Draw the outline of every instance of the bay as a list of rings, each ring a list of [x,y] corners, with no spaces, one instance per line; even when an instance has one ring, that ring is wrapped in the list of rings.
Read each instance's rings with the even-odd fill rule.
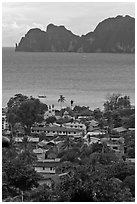
[[[74,105],[83,105],[88,106],[93,109],[98,107],[102,109],[105,100],[107,95],[114,93],[119,93],[129,95],[133,105],[135,102],[135,54],[121,54],[99,53],[41,53],[35,52],[31,53],[25,52],[15,52],[13,48],[2,48],[2,104],[4,108],[10,97],[17,93],[21,93],[25,95],[36,97],[39,95],[47,95],[46,99],[41,99],[41,101],[50,104],[55,104],[56,109],[60,106],[57,101],[59,98],[59,94],[65,96],[66,100],[64,106],[70,106],[70,100],[74,100]]]

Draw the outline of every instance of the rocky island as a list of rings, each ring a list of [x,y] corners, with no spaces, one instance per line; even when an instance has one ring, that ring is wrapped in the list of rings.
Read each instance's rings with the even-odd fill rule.
[[[124,53],[135,53],[135,18],[131,17],[127,15],[123,17],[119,15],[119,16],[111,18],[106,19],[99,23],[93,32],[90,32],[85,35],[79,36],[74,34],[63,26],[58,26],[51,24],[48,25],[46,31],[43,31],[38,28],[30,29],[25,36],[21,38],[20,42],[16,46],[15,51],[32,52],[83,52],[87,53],[98,52]]]

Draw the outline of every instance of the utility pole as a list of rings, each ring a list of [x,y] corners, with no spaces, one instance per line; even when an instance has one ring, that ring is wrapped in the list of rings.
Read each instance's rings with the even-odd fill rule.
[[[21,191],[21,202],[23,202],[23,191]]]

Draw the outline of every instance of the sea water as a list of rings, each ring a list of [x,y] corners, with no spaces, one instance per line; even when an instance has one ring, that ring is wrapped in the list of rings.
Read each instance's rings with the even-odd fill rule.
[[[46,95],[46,99],[41,99],[41,101],[47,104],[54,104],[57,109],[59,105],[58,103],[59,95],[63,95],[66,99],[64,106],[70,106],[70,100],[74,100],[74,105],[81,105],[88,106],[93,109],[98,107],[102,109],[103,108],[103,104],[109,94],[116,93],[120,93],[125,95],[129,95],[133,105],[135,101],[135,54],[121,54],[99,53],[48,53],[32,52],[34,53],[26,52],[15,52],[13,48],[2,48],[2,104],[4,108],[8,101],[14,94],[21,93],[28,96],[38,97],[38,95]]]

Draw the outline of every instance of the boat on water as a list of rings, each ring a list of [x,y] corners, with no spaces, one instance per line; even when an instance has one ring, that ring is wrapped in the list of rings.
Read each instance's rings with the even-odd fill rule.
[[[39,95],[38,98],[46,98],[46,96],[44,95]]]

